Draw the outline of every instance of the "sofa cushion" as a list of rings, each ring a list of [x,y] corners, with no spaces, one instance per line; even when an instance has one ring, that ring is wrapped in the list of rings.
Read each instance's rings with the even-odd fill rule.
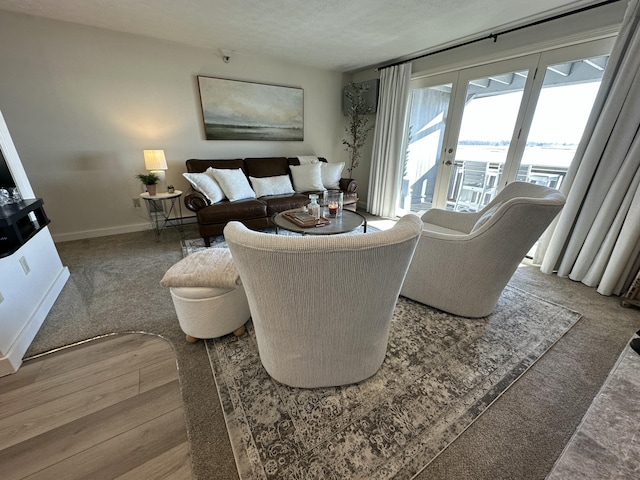
[[[202,173],[183,173],[184,176],[195,190],[201,193],[212,203],[218,202],[225,198],[224,192],[211,173],[211,167],[208,170]]]
[[[321,162],[321,173],[322,181],[324,188],[329,189],[341,189],[339,184],[344,167],[345,163],[344,162],[336,163],[329,163]]]
[[[423,225],[423,231],[447,234],[450,235],[459,235],[457,236],[469,235],[465,232],[460,231],[434,224],[426,223],[426,221]]]
[[[318,156],[297,156],[300,165],[312,163],[317,163],[320,161]]]
[[[205,172],[209,167],[214,168],[231,169],[244,168],[244,159],[230,159],[226,160],[222,159],[217,160],[215,159],[207,160],[209,159],[190,159],[186,161],[187,172]]]
[[[289,175],[280,175],[280,176],[257,178],[258,177],[249,177],[253,189],[257,197],[276,195],[292,194],[294,192]]]
[[[306,206],[309,202],[308,196],[300,193],[296,193],[291,195],[262,197],[260,200],[266,203],[268,216],[270,217],[277,213]]]
[[[255,198],[256,196],[249,183],[247,178],[242,169],[212,169],[212,176],[216,179],[225,195],[231,202],[251,198]]]
[[[244,161],[244,168],[247,176],[256,177],[269,177],[285,175],[289,175],[288,161],[286,157],[273,157],[271,158],[246,158]]]
[[[241,284],[241,280],[230,253],[227,249],[217,248],[212,248],[191,254],[170,267],[159,283],[165,287],[204,287],[235,288]]]
[[[293,181],[294,190],[297,192],[324,191],[324,186],[322,182],[321,169],[320,163],[315,163],[313,164],[306,164],[297,166],[291,165],[290,168]]]
[[[267,217],[267,206],[265,202],[255,199],[247,199],[234,202],[224,200],[215,204],[208,206],[197,211],[198,225],[208,224],[225,223],[231,220],[237,220],[241,221]]]

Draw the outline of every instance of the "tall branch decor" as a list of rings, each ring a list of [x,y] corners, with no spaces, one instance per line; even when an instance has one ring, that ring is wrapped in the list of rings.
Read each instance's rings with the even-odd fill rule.
[[[351,179],[353,171],[359,164],[362,154],[361,150],[364,145],[368,135],[374,127],[369,116],[373,111],[373,107],[367,104],[366,97],[366,93],[369,89],[369,85],[362,83],[357,84],[352,82],[345,87],[345,96],[348,103],[346,110],[348,118],[348,123],[346,127],[347,138],[342,141],[346,151],[349,152],[349,165],[347,170]]]

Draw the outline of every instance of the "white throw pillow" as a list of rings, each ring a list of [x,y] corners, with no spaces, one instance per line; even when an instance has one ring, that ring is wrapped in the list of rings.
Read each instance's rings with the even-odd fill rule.
[[[252,189],[247,178],[241,169],[212,169],[212,173],[214,177],[220,185],[227,198],[232,202],[239,200],[251,198],[256,198],[256,194]]]
[[[318,163],[320,159],[316,156],[299,156],[296,158],[298,158],[300,165],[312,163]]]
[[[210,167],[206,172],[200,173],[183,173],[183,175],[189,182],[195,190],[203,194],[212,203],[216,203],[226,198],[218,183],[214,178],[209,171]]]
[[[344,162],[336,163],[331,163],[321,162],[321,174],[323,186],[327,189],[339,189],[339,183],[345,163]]]
[[[323,191],[324,190],[324,186],[322,182],[321,169],[320,163],[315,163],[311,164],[306,164],[297,166],[293,165],[290,168],[293,181],[293,187],[296,192]]]
[[[273,195],[281,195],[294,193],[291,181],[288,175],[280,175],[282,176],[262,177],[264,178],[254,177],[249,177],[251,184],[256,195],[258,197]]]

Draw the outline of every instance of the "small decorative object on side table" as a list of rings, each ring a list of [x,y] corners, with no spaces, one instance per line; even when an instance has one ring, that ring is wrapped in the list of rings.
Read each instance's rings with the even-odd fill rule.
[[[310,202],[307,206],[307,212],[317,221],[321,216],[321,210],[320,206],[317,201],[318,199],[318,194],[309,194]]]
[[[140,195],[145,201],[151,224],[152,229],[156,236],[156,240],[159,241],[161,233],[167,226],[171,226],[177,229],[182,237],[184,233],[183,226],[181,203],[180,199],[183,191],[175,190],[172,194],[168,192],[151,195],[147,192]]]
[[[145,187],[149,196],[155,196],[157,191],[157,184],[159,180],[159,176],[153,172],[148,173],[150,174],[137,174],[135,177],[141,181]]]

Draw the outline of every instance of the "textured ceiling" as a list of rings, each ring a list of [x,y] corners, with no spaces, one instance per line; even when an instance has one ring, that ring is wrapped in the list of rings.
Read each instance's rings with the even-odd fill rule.
[[[529,20],[595,3],[590,0],[249,0],[0,0],[0,9],[157,38],[205,48],[232,50],[235,55],[246,54],[263,56],[324,69],[351,71],[401,58],[461,39],[470,38]]]

